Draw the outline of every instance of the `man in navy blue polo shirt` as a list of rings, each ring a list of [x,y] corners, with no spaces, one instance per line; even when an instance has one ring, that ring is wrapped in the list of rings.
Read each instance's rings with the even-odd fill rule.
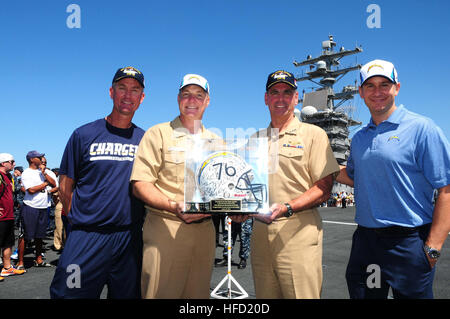
[[[356,217],[358,227],[353,236],[351,253],[346,273],[347,284],[351,298],[387,298],[390,286],[395,298],[433,298],[432,286],[436,263],[440,255],[440,251],[450,230],[450,146],[441,129],[429,119],[409,111],[401,105],[396,107],[395,100],[400,88],[396,70],[392,63],[381,60],[374,60],[363,66],[360,71],[361,81],[359,92],[372,115],[369,124],[356,133],[352,140],[350,155],[346,169],[342,169],[337,180],[355,187]],[[439,195],[433,206],[433,192],[437,188]]]

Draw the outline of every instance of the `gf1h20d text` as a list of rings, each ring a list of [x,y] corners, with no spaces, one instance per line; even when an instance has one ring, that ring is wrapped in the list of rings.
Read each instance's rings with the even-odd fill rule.
[[[226,303],[219,305],[202,305],[185,303],[187,304],[179,306],[179,314],[200,315],[208,317],[213,316],[214,318],[214,314],[256,314],[254,315],[263,314],[268,314],[270,311],[270,307],[268,304],[250,303],[247,304],[243,303]]]

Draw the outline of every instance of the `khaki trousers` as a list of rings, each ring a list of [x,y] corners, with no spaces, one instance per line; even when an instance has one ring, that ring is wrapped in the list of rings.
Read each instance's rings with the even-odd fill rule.
[[[182,298],[208,299],[210,294],[210,284],[215,254],[215,229],[211,219],[198,223],[186,224],[174,216],[165,216],[151,212],[147,214],[143,228],[143,261],[141,282],[142,298],[171,298],[175,299]]]
[[[55,249],[59,250],[63,248],[64,246],[65,238],[65,234],[61,215],[62,209],[62,203],[60,200],[57,205],[55,207],[55,213],[54,211],[55,217],[54,216],[55,220],[54,241],[54,245]]]
[[[322,253],[323,235],[321,218],[317,210],[302,211],[288,218],[283,218],[268,225],[255,219],[252,237],[251,256],[256,298],[289,299],[302,299],[311,298],[316,299],[320,298],[322,286]]]

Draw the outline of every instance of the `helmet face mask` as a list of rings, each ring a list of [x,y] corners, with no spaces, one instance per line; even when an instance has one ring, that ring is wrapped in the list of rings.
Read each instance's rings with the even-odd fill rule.
[[[197,170],[196,177],[197,187],[200,191],[201,196],[204,201],[208,202],[214,199],[219,199],[242,200],[243,209],[247,211],[256,211],[263,206],[267,198],[267,192],[266,185],[262,184],[253,184],[254,177],[253,168],[238,155],[234,153],[225,151],[210,154],[201,164]]]

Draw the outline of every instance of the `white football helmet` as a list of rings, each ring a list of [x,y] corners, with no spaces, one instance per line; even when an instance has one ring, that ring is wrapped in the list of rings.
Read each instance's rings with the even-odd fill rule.
[[[243,204],[243,208],[255,210],[261,208],[267,197],[266,185],[262,184],[252,184],[254,177],[253,168],[238,155],[234,153],[226,151],[221,151],[209,155],[201,164],[197,170],[196,179],[198,188],[204,201],[209,201],[213,199],[241,199]]]

